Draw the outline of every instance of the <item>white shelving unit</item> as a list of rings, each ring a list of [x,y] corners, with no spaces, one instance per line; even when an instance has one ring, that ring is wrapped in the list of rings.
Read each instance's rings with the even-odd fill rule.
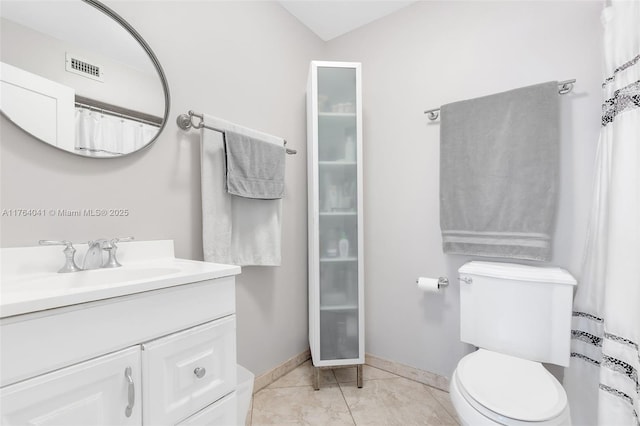
[[[364,298],[362,161],[361,65],[356,63],[312,61],[310,68],[307,91],[309,243],[309,338],[313,364],[316,368],[314,387],[319,390],[319,374],[321,367],[356,366],[358,387],[362,387],[362,366],[364,362]],[[348,240],[348,250],[344,250],[340,253],[340,240]]]

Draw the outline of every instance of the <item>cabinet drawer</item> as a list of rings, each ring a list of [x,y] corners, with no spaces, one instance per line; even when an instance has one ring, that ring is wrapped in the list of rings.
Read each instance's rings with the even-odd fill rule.
[[[143,344],[143,384],[145,391],[143,397],[143,419],[146,424],[155,425],[173,425],[186,418],[234,390],[236,386],[236,372],[235,315],[211,322]]]
[[[0,404],[2,408],[1,425],[10,425],[140,425],[142,421],[140,398],[140,348],[138,346],[81,363],[19,383],[0,389]]]
[[[237,425],[237,401],[236,392],[233,392],[225,397],[178,424],[177,426],[218,426]]]

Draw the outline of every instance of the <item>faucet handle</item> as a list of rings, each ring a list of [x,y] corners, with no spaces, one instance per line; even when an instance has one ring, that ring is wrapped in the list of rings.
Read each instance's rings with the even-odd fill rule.
[[[132,236],[128,236],[126,237],[118,237],[114,238],[111,240],[111,244],[114,245],[119,242],[126,242],[133,241],[135,238]]]
[[[73,246],[73,242],[66,240],[59,241],[55,240],[39,240],[39,245],[62,245],[66,246],[63,252],[66,258],[65,265],[57,272],[61,273],[65,273],[81,271],[82,269],[77,266],[75,262],[75,254],[76,250]]]
[[[64,245],[67,247],[72,247],[73,243],[67,240],[39,240],[39,245]]]
[[[116,253],[117,247],[116,243],[131,241],[135,238],[129,235],[128,237],[117,237],[112,239],[109,246],[104,248],[108,253],[108,259],[104,266],[102,267],[106,268],[113,268],[122,266],[118,261],[116,257]]]

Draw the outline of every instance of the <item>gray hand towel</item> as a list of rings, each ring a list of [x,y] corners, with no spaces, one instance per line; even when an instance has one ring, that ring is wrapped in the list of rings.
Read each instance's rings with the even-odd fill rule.
[[[548,82],[480,98],[444,105],[441,109],[440,216],[444,253],[523,259],[550,261],[553,224],[556,208],[559,167],[559,107],[557,82]]]
[[[285,153],[284,146],[265,141],[231,131],[225,131],[226,171],[227,190],[230,194],[247,198],[260,199],[281,199],[284,195]]]

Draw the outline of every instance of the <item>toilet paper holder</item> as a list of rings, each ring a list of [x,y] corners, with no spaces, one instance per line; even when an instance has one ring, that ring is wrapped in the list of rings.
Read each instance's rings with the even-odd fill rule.
[[[445,287],[446,287],[449,285],[449,281],[447,277],[439,277],[438,280],[438,289]],[[418,283],[420,279],[416,279],[416,283]]]

